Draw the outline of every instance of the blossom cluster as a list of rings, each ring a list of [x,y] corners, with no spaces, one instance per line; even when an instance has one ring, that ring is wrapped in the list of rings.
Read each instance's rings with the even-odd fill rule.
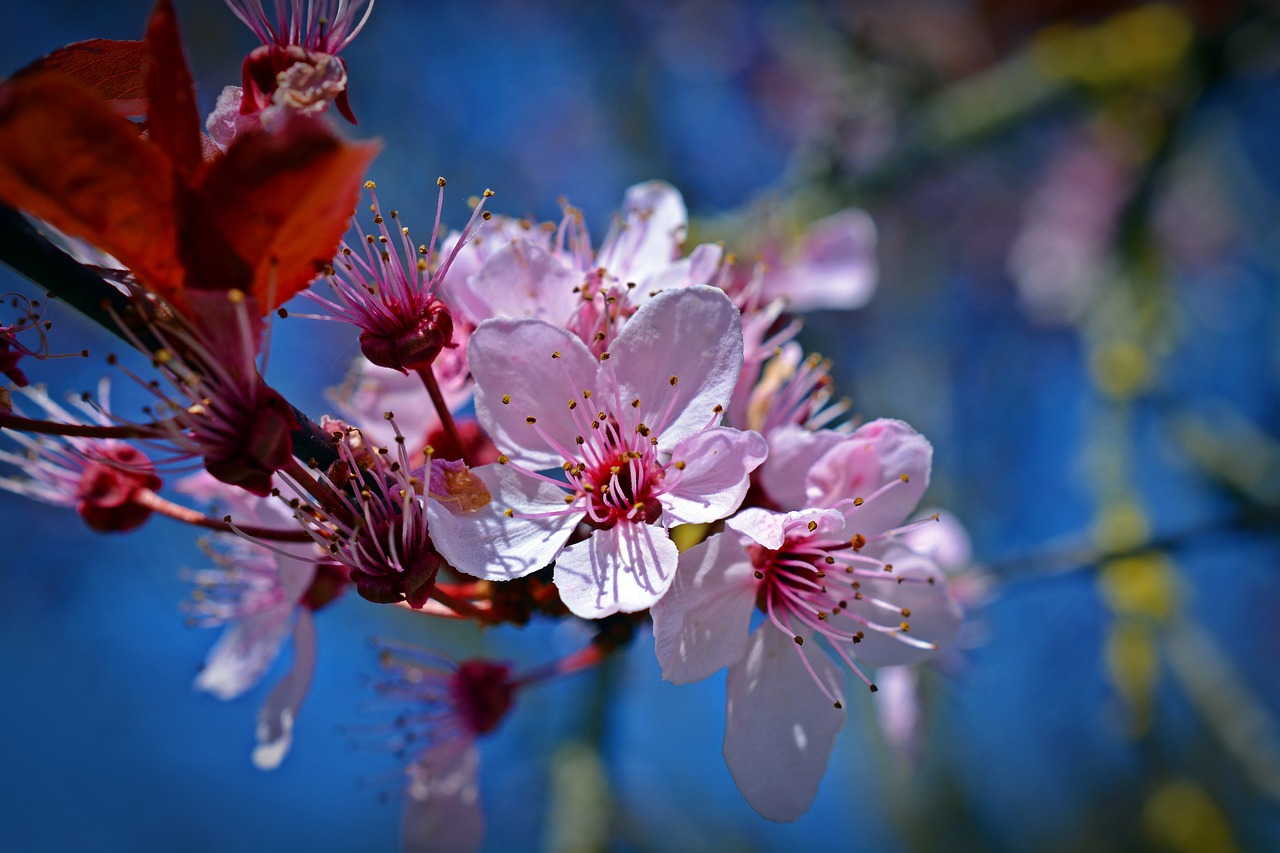
[[[0,88],[0,200],[42,222],[67,248],[102,259],[88,269],[117,296],[112,316],[122,335],[150,357],[154,376],[135,376],[155,401],[136,422],[110,412],[104,393],[77,417],[28,384],[17,360],[48,354],[19,340],[35,326],[31,310],[0,330],[0,366],[18,389],[0,416],[5,435],[21,449],[0,454],[19,473],[0,486],[75,509],[95,531],[131,531],[157,513],[213,530],[187,611],[195,624],[224,627],[195,685],[221,699],[238,697],[260,680],[290,638],[294,668],[275,685],[259,714],[253,763],[267,769],[284,761],[313,672],[320,611],[351,589],[363,600],[487,626],[551,619],[582,619],[598,628],[587,648],[520,675],[501,660],[451,661],[438,653],[386,644],[379,693],[414,708],[397,747],[407,753],[405,839],[410,849],[465,849],[481,842],[476,741],[503,721],[523,688],[594,665],[652,622],[653,648],[666,679],[682,685],[728,668],[723,757],[743,797],[766,819],[794,821],[809,809],[846,716],[846,677],[875,692],[874,669],[925,663],[956,636],[963,614],[948,586],[936,536],[920,544],[939,516],[915,513],[930,480],[931,444],[901,420],[852,421],[822,359],[803,354],[796,311],[860,307],[875,289],[874,228],[865,214],[850,210],[818,222],[795,246],[743,260],[717,244],[688,245],[689,217],[681,193],[661,180],[631,186],[606,235],[596,243],[581,212],[566,204],[558,221],[542,223],[492,214],[486,189],[460,232],[444,228],[445,180],[428,240],[417,244],[396,210],[384,209],[365,172],[375,147],[344,141],[322,115],[330,105],[351,121],[341,49],[360,31],[373,3],[296,3],[273,18],[257,1],[228,3],[264,43],[245,60],[242,87],[228,87],[201,124],[169,1],[159,0],[148,27],[136,91],[112,93],[72,62],[41,60]],[[266,317],[278,314],[351,326],[363,353],[334,401],[338,411],[313,423],[265,379]],[[205,470],[176,482],[182,504],[160,496],[164,480],[195,459]],[[316,315],[281,308],[295,294],[308,300]],[[362,190],[369,192],[371,217],[351,216]],[[52,157],[71,153],[71,168],[55,171]],[[146,117],[147,135],[120,113]]]

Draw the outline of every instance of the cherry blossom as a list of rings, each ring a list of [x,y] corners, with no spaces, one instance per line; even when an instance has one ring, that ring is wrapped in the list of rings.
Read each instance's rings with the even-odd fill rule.
[[[652,608],[656,652],[666,678],[678,684],[702,679],[728,665],[725,759],[742,794],[760,814],[775,821],[792,821],[807,811],[823,775],[834,740],[845,719],[843,679],[837,660],[875,692],[876,688],[861,666],[889,666],[917,661],[954,636],[961,619],[935,563],[897,541],[909,528],[899,527],[928,481],[930,450],[926,441],[901,422],[877,421],[850,435],[834,434],[834,446],[819,455],[799,435],[783,436],[797,493],[810,507],[781,513],[750,507],[726,521],[726,530],[683,553],[672,589]],[[815,463],[807,478],[793,475],[807,459]],[[753,613],[762,614],[752,631]]]
[[[768,454],[759,434],[718,426],[742,361],[739,314],[722,292],[703,285],[662,293],[640,308],[607,351],[596,357],[576,335],[538,319],[488,320],[475,331],[470,346],[478,418],[503,454],[498,464],[475,469],[494,499],[471,514],[428,508],[440,551],[458,569],[489,580],[515,579],[555,562],[555,582],[568,609],[586,619],[642,610],[656,602],[671,584],[678,554],[667,532],[673,524],[710,522],[730,514],[745,496],[750,474]],[[589,532],[584,540],[568,541],[581,522]],[[558,467],[561,480],[540,472]]]

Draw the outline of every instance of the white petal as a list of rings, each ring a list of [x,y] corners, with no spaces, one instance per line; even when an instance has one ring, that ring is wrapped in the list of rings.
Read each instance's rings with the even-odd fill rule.
[[[573,613],[581,618],[594,619],[620,612],[637,612],[653,606],[669,588],[677,568],[678,550],[662,526],[639,523],[621,522],[611,528],[594,530],[588,539],[566,548],[556,560],[554,579],[562,600]]]
[[[564,490],[496,463],[471,469],[471,473],[484,482],[492,498],[489,504],[472,513],[453,513],[438,500],[429,500],[427,504],[429,531],[436,548],[454,568],[480,578],[502,581],[520,577],[548,566],[558,553],[583,514],[579,512],[545,517],[521,518],[521,514],[532,515],[565,510]],[[508,508],[513,509],[513,518],[504,516]]]
[[[714,287],[698,286],[664,292],[642,306],[623,328],[611,348],[611,360],[601,365],[601,385],[609,385],[609,376],[617,383],[619,398],[624,404],[639,398],[639,417],[656,432],[664,448],[720,419],[713,408],[727,406],[742,367],[743,350],[740,314],[725,294]]]
[[[294,630],[294,658],[292,670],[275,685],[259,712],[256,730],[257,744],[252,754],[252,761],[260,770],[271,770],[278,767],[290,749],[294,723],[301,704],[310,686],[314,671],[316,650],[316,638],[313,621],[309,612],[304,609],[300,611]]]
[[[540,435],[540,430],[568,450],[574,447],[574,437],[582,431],[568,405],[570,398],[580,398],[584,390],[595,390],[597,361],[576,335],[542,321],[529,319],[494,319],[485,321],[470,337],[469,350],[470,367],[476,382],[475,405],[478,420],[503,454],[535,469],[559,466],[566,458]],[[510,403],[503,403],[504,394],[509,397]],[[526,422],[531,416],[537,424]]]
[[[628,302],[637,307],[665,290],[710,284],[712,277],[719,268],[723,253],[722,247],[714,244],[702,244],[695,248],[689,256],[676,261],[669,266],[644,279],[634,288],[626,288]]]
[[[293,601],[283,601],[279,605],[257,612],[228,626],[208,653],[202,669],[195,679],[194,686],[223,700],[234,699],[257,684],[277,657],[287,635],[293,606]]]
[[[726,521],[726,527],[742,534],[771,550],[781,549],[788,533],[800,530],[807,530],[809,523],[816,524],[814,531],[826,532],[840,529],[844,519],[837,510],[812,509],[780,513],[750,506]]]
[[[659,499],[665,511],[676,521],[682,523],[707,523],[727,516],[739,507],[750,485],[750,475],[764,460],[768,452],[767,444],[758,433],[722,427],[705,430],[681,441],[672,448],[672,460],[685,462],[684,470],[668,469],[668,476],[674,483]]]
[[[843,696],[843,674],[814,642],[798,647],[791,637],[764,623],[751,637],[745,659],[730,668],[727,681],[727,718],[723,752],[728,766],[742,795],[759,814],[773,821],[795,821],[811,806],[829,759],[836,734],[844,723],[846,712],[836,707],[818,688],[798,655],[804,654],[818,676],[836,696]]]
[[[478,849],[484,838],[485,824],[479,798],[478,781],[478,751],[470,740],[447,740],[433,746],[416,762],[406,769],[405,802],[402,825],[404,849],[408,853],[469,853]]]
[[[732,532],[715,535],[680,555],[678,572],[670,589],[651,609],[656,654],[666,680],[679,684],[700,680],[741,659],[746,648],[757,585],[742,537]]]
[[[679,191],[663,181],[650,181],[630,187],[626,192],[620,219],[606,237],[598,255],[598,264],[624,283],[632,281],[638,282],[669,266],[677,256],[687,230],[687,211]]]

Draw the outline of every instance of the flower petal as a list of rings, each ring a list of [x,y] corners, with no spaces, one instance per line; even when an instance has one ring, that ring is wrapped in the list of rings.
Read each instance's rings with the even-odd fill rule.
[[[540,431],[553,440],[572,448],[575,436],[581,431],[568,404],[571,398],[580,398],[585,390],[596,391],[596,360],[580,339],[568,331],[536,319],[495,319],[486,321],[470,336],[469,351],[470,366],[476,382],[475,401],[477,417],[500,451],[516,461],[536,469],[558,466],[566,457],[545,440]],[[535,418],[536,425],[530,424],[527,418]]]
[[[309,689],[315,666],[316,638],[313,619],[304,608],[299,614],[294,631],[294,658],[292,670],[275,685],[259,712],[256,733],[258,743],[252,754],[252,761],[260,770],[271,770],[277,768],[286,756],[291,746],[293,725],[300,706]]]
[[[523,240],[517,240],[504,247],[487,260],[476,274],[469,277],[466,287],[455,289],[463,310],[476,325],[492,317],[532,317],[560,325],[565,324],[582,302],[580,295],[573,290],[582,283],[583,275],[543,248]]]
[[[832,707],[797,655],[804,655],[819,678],[837,697],[843,694],[843,674],[814,642],[798,647],[789,636],[766,624],[757,629],[750,639],[745,658],[730,668],[727,681],[727,719],[723,750],[726,762],[740,792],[752,807],[765,818],[776,821],[795,821],[809,809],[828,763],[834,740],[845,720],[846,711]]]
[[[689,256],[676,261],[640,282],[636,288],[626,288],[627,300],[631,305],[638,306],[660,293],[670,289],[676,289],[696,285],[709,285],[712,277],[719,268],[723,253],[722,247],[715,244],[703,244],[696,247]]]
[[[438,550],[456,569],[481,578],[500,581],[518,578],[549,565],[559,552],[583,514],[579,512],[545,517],[521,518],[522,514],[534,515],[565,510],[564,490],[519,473],[499,463],[471,469],[470,473],[483,481],[493,500],[474,512],[453,513],[443,502],[433,499],[426,502],[430,534]],[[508,508],[513,509],[513,518],[504,516]]]
[[[723,427],[709,429],[682,440],[672,448],[672,460],[685,463],[683,470],[675,471],[668,469],[668,478],[674,477],[674,484],[659,499],[665,511],[678,523],[706,523],[726,517],[740,506],[749,486],[751,473],[766,459],[768,448],[764,440],[758,433]]]
[[[933,446],[904,421],[881,419],[864,424],[845,440],[824,454],[813,467],[807,478],[807,496],[810,506],[831,506],[843,499],[868,498],[864,504],[852,510],[849,516],[849,531],[868,535],[890,529],[902,523],[919,502],[929,483]],[[889,487],[873,499],[869,497],[884,485]]]
[[[626,191],[621,218],[606,237],[598,255],[598,263],[622,282],[638,282],[662,270],[676,259],[687,230],[687,210],[679,191],[664,181],[650,181],[632,186]]]
[[[258,683],[277,657],[288,633],[293,607],[293,601],[282,601],[277,605],[251,614],[227,627],[206,656],[204,664],[193,684],[196,688],[223,700],[231,700],[241,695]]]
[[[624,403],[639,398],[638,416],[655,431],[665,448],[719,420],[714,407],[727,407],[744,361],[740,314],[722,290],[705,286],[696,286],[663,292],[642,306],[623,328],[611,348],[611,360],[601,364],[602,385],[614,385]]]
[[[556,560],[554,579],[562,600],[573,613],[581,618],[594,619],[620,612],[638,612],[654,605],[671,586],[678,562],[678,550],[662,526],[623,522],[611,528],[595,530],[586,540],[566,548]]]
[[[405,805],[402,826],[404,850],[414,853],[471,853],[479,848],[484,838],[485,826],[479,798],[478,771],[478,751],[471,740],[443,740],[434,745],[417,761],[406,769]]]
[[[783,509],[796,510],[811,506],[807,490],[808,475],[822,456],[848,438],[848,434],[829,430],[812,431],[799,426],[789,425],[774,430],[768,433],[769,457],[761,469],[759,481],[770,498]]]
[[[766,275],[764,282],[765,299],[784,297],[790,311],[800,312],[818,309],[853,309],[863,306],[875,291],[878,272],[875,254],[877,239],[876,225],[866,212],[856,209],[847,209],[814,223],[803,239],[797,255],[781,265],[775,273]]]
[[[811,523],[815,524],[814,531],[828,532],[841,529],[844,519],[837,510],[812,509],[780,513],[750,506],[726,521],[726,527],[738,532],[771,550],[781,549],[788,533],[807,527]]]
[[[665,596],[652,607],[655,652],[666,680],[679,684],[698,681],[741,659],[745,652],[757,587],[751,563],[740,536],[731,532],[715,535],[680,555],[675,580]]]

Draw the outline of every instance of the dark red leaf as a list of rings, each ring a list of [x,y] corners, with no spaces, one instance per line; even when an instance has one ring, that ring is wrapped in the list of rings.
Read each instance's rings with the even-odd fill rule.
[[[113,111],[104,101],[74,82],[58,76],[28,75],[0,86],[0,202],[32,213],[72,236],[80,237],[114,256],[133,271],[142,284],[162,296],[173,298],[182,288],[184,274],[177,255],[177,229],[174,216],[174,185],[171,165],[160,150],[139,137],[135,125]]]
[[[176,18],[170,0],[157,0],[147,26],[146,41],[149,61],[146,86],[149,103],[148,116],[148,129],[152,138],[167,154],[183,179],[189,182],[202,163],[201,118],[196,104],[194,83],[184,56]]]
[[[353,144],[340,139],[319,119],[298,115],[276,132],[252,131],[238,137],[224,156],[208,164],[189,209],[199,213],[201,228],[186,229],[201,245],[191,247],[192,258],[204,258],[211,262],[190,267],[201,278],[191,286],[211,289],[244,288],[257,298],[264,313],[273,310],[314,280],[322,266],[330,262],[355,210],[365,171],[378,149],[378,143]],[[215,233],[236,258],[216,261],[208,256],[219,249],[208,241]],[[208,268],[225,277],[221,282],[205,276]],[[229,281],[247,274],[249,282]]]
[[[13,79],[34,74],[55,74],[72,79],[90,89],[109,102],[116,111],[124,115],[140,115],[146,111],[146,81],[147,47],[143,41],[120,41],[104,39],[94,39],[65,46],[31,63],[16,73]]]

